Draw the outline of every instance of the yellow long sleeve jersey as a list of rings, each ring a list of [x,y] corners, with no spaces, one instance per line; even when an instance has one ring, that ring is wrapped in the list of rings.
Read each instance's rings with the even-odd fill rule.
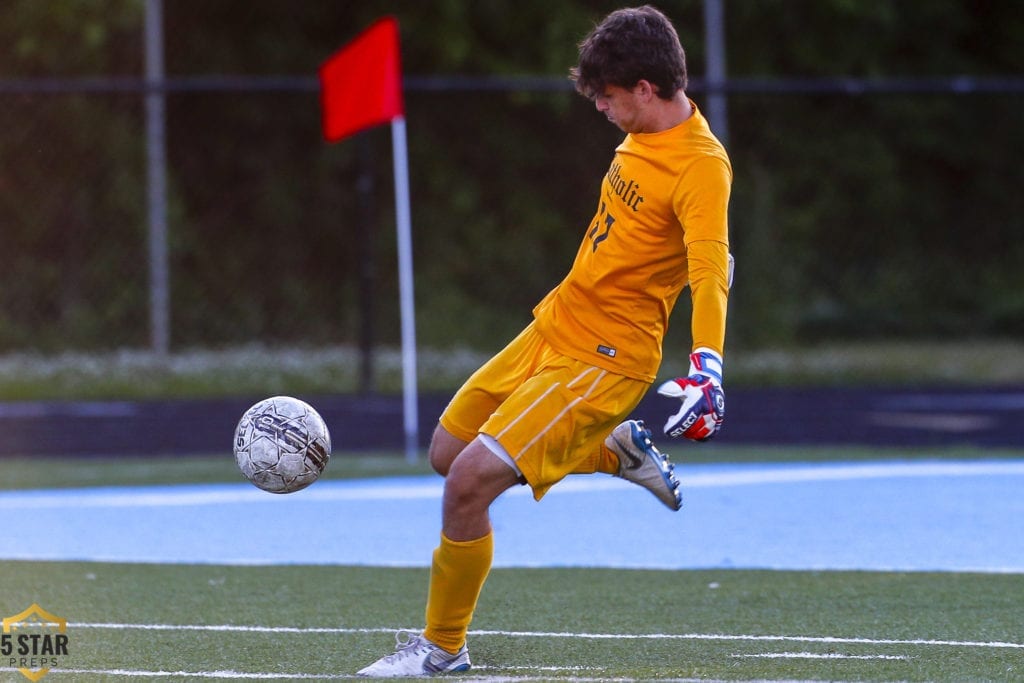
[[[693,309],[691,324],[693,348],[704,347],[723,353],[728,291],[728,237],[727,210],[733,171],[725,151],[694,104],[693,116],[669,130],[650,134],[628,134],[618,148],[602,183],[597,211],[585,234],[569,274],[533,310],[537,329],[558,352],[626,376],[653,382],[662,359],[662,345],[670,313],[682,289],[690,283]]]

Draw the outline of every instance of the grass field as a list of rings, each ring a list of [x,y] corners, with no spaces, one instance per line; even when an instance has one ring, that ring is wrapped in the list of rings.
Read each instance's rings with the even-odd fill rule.
[[[721,570],[665,571],[559,568],[555,569],[495,569],[486,585],[469,640],[474,670],[457,680],[675,680],[1024,681],[1024,574],[995,574]],[[68,620],[69,649],[44,680],[103,681],[138,680],[288,680],[349,678],[356,670],[392,649],[395,629],[422,627],[427,569],[327,566],[152,565],[67,562],[0,561],[0,617],[17,614],[33,603]],[[4,460],[4,489],[238,480],[229,457],[151,460]],[[913,458],[925,455],[917,451],[876,452],[863,449],[740,449],[717,452],[722,459],[816,459]],[[347,457],[330,467],[331,476],[375,476],[424,471],[425,465],[407,465],[398,457]],[[0,659],[0,680],[26,680],[9,657]],[[927,456],[968,457],[962,450],[932,451]]]
[[[490,576],[474,622],[470,645],[475,667],[469,678],[501,680],[575,680],[672,679],[914,681],[1019,680],[1024,676],[1020,608],[1024,601],[1024,581],[1016,575],[910,574],[841,572],[693,571],[656,572],[591,569],[498,569]],[[69,653],[52,672],[53,680],[127,680],[136,679],[345,677],[392,648],[392,630],[421,626],[427,570],[359,567],[241,567],[5,562],[1,612],[14,615],[33,601],[69,620]]]

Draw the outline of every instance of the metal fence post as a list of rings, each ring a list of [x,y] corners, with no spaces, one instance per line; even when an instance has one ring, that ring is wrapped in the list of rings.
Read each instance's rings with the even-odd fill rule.
[[[147,0],[145,14],[146,130],[149,242],[150,334],[152,351],[164,356],[170,347],[170,308],[167,233],[167,203],[165,113],[163,42],[163,0]]]
[[[726,80],[726,56],[724,22],[724,0],[704,0],[706,67],[708,114],[709,123],[714,133],[724,145],[728,145],[728,111],[727,94],[723,91]]]

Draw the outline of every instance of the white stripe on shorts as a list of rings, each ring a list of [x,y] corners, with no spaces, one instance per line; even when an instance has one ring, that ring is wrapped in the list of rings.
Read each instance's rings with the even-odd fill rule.
[[[516,461],[541,438],[567,413],[578,403],[588,397],[595,389],[606,374],[607,370],[600,370],[596,378],[582,395],[572,401],[561,411],[513,457]],[[588,374],[599,369],[595,367],[590,367],[567,384],[567,386],[572,386],[578,383]],[[556,383],[530,406],[523,414],[529,411],[559,385]]]

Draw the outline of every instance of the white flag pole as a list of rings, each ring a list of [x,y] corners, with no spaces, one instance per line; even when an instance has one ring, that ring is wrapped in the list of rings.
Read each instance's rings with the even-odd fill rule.
[[[402,115],[391,120],[392,132],[399,278],[403,383],[403,410],[406,460],[411,463],[418,459],[418,419],[414,289],[413,280],[411,221],[408,175],[408,160],[405,119]]]

